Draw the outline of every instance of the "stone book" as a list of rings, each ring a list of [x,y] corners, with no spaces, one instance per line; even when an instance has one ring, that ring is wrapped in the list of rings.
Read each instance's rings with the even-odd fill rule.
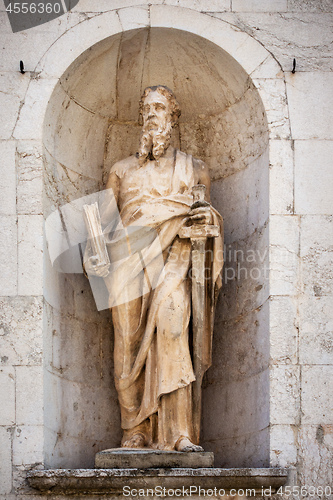
[[[88,205],[83,206],[85,222],[88,234],[88,244],[90,243],[93,253],[93,258],[102,266],[109,266],[110,264],[109,256],[107,250],[102,228],[100,215],[98,205],[96,201],[94,204]]]

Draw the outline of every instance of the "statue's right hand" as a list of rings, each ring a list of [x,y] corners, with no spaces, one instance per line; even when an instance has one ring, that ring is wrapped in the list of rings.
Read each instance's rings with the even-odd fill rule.
[[[84,263],[84,267],[88,275],[94,275],[100,277],[107,277],[109,273],[110,264],[107,264],[100,262],[97,256],[90,256]]]

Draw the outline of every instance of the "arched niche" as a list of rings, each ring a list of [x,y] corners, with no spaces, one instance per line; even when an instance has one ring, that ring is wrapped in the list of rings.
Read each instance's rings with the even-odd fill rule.
[[[212,202],[225,219],[226,260],[223,289],[218,302],[214,333],[213,365],[205,377],[203,391],[202,443],[206,450],[214,451],[217,466],[261,466],[269,464],[269,336],[267,263],[268,257],[268,126],[261,99],[246,72],[229,54],[210,41],[185,31],[165,28],[145,28],[116,34],[94,45],[75,60],[60,79],[49,101],[44,123],[45,181],[44,212],[46,217],[62,205],[103,188],[110,168],[114,162],[136,152],[140,130],[138,123],[138,103],[143,90],[148,85],[165,84],[173,90],[182,107],[182,116],[173,137],[173,145],[205,161],[210,169],[212,181]],[[97,312],[87,279],[81,274],[58,273],[51,265],[45,252],[45,437],[46,465],[52,467],[92,467],[95,451],[120,445],[121,436],[118,404],[112,378],[112,325],[109,311]]]

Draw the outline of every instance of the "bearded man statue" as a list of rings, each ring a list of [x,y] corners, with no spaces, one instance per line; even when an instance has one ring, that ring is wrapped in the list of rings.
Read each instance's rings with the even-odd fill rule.
[[[140,119],[143,126],[138,153],[115,164],[111,169],[106,188],[112,193],[113,199],[106,197],[100,208],[101,220],[112,269],[107,268],[91,257],[88,244],[85,255],[85,268],[88,273],[103,277],[108,291],[114,331],[114,376],[121,410],[122,446],[128,448],[149,448],[183,451],[203,451],[193,431],[192,383],[196,380],[193,368],[191,341],[191,240],[179,237],[180,229],[186,225],[201,225],[214,224],[222,227],[221,215],[209,204],[210,180],[208,170],[202,161],[173,148],[170,143],[172,129],[180,115],[180,108],[171,90],[163,85],[146,88],[140,101]],[[221,229],[219,236],[208,241],[205,292],[205,335],[202,350],[205,371],[210,365],[214,308],[221,283],[220,273],[223,263],[221,258],[223,246]],[[118,236],[125,229],[128,235],[137,228],[147,228],[144,248],[136,240],[127,255],[119,255]],[[193,209],[192,188],[198,184],[206,185],[206,205]]]

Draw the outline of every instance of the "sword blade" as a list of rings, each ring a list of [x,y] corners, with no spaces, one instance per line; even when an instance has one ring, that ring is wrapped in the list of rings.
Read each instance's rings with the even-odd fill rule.
[[[193,342],[193,366],[196,379],[192,385],[193,397],[192,395],[193,405],[193,424],[194,436],[197,443],[199,443],[201,415],[201,386],[203,375],[202,355],[205,330],[205,259],[206,237],[196,238],[191,239],[192,249],[192,288]]]

